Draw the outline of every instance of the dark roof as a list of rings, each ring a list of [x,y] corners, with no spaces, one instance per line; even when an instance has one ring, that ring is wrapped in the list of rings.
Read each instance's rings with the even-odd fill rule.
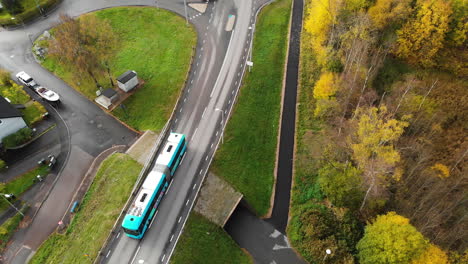
[[[5,118],[20,117],[22,116],[21,112],[12,106],[4,97],[0,96],[0,118]]]
[[[104,90],[104,92],[102,93],[105,97],[110,98],[114,96],[117,92],[111,88],[107,88],[109,89]]]
[[[130,70],[128,71],[127,71],[118,77],[117,79],[119,82],[124,84],[137,75],[136,72]]]

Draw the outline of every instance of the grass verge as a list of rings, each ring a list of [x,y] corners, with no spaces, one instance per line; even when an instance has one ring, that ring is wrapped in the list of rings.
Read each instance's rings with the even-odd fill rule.
[[[0,193],[8,193],[6,194],[12,193],[18,197],[34,185],[37,174],[38,175],[44,176],[48,174],[49,170],[48,166],[43,165],[35,168],[24,174],[17,177],[9,182],[0,184]],[[0,212],[6,209],[9,205],[4,199],[0,199]]]
[[[53,234],[43,243],[29,263],[83,263],[87,262],[92,263],[97,256],[98,252],[108,235],[121,210],[128,198],[142,166],[127,155],[118,153],[107,158],[101,165],[89,190],[86,194],[81,205],[81,209],[77,212],[68,228],[64,234]]]
[[[2,252],[7,244],[9,240],[14,233],[18,227],[23,217],[20,213],[16,213],[16,215],[12,217],[3,223],[0,227],[0,252]],[[21,211],[23,214],[27,211],[28,207],[26,206],[21,209]]]
[[[280,112],[284,65],[287,46],[287,39],[291,5],[291,0],[281,0],[273,3],[263,9],[258,19],[253,47],[253,60],[255,64],[251,72],[247,74],[235,109],[226,129],[224,143],[217,152],[212,168],[215,174],[225,179],[244,195],[246,199],[259,215],[266,215],[269,210],[274,178],[274,172],[277,144],[278,129]]]
[[[196,43],[196,34],[194,28],[185,26],[185,20],[179,16],[165,10],[146,7],[120,7],[102,10],[95,13],[98,18],[107,20],[120,41],[118,54],[110,61],[110,66],[114,79],[127,70],[135,70],[140,78],[145,81],[144,86],[122,103],[125,105],[125,111],[118,106],[112,113],[129,125],[138,130],[161,130],[171,113],[180,91],[184,84],[189,67],[193,48]],[[85,74],[79,80],[75,80],[72,74],[74,72],[73,65],[62,65],[55,59],[49,57],[44,61],[43,66],[64,80],[91,100],[95,100],[95,93],[97,89],[92,79]],[[100,83],[105,88],[111,87],[106,74],[101,74]],[[80,18],[86,20],[86,15]]]
[[[230,263],[235,264],[252,263],[251,259],[244,253],[224,230],[211,222],[201,215],[194,212],[190,215],[183,233],[180,238],[173,256],[170,263],[179,264],[184,264],[189,263],[194,264],[201,263],[205,264],[214,263],[212,264],[222,263],[226,264]]]

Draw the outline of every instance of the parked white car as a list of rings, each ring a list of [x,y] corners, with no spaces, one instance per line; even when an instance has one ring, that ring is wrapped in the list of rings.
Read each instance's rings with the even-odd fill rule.
[[[16,74],[16,78],[22,83],[27,86],[31,88],[35,86],[37,86],[37,84],[33,79],[33,78],[23,71],[20,72]]]
[[[44,99],[50,102],[58,102],[60,101],[60,97],[57,93],[46,88],[41,86],[36,86],[32,89],[34,89],[36,93]]]

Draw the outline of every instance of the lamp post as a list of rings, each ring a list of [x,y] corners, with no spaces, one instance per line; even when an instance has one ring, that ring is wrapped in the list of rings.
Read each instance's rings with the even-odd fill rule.
[[[324,257],[322,262],[324,262],[328,255],[329,255],[333,252],[329,249],[326,249],[325,253],[326,251],[326,253]]]
[[[38,0],[35,0],[36,6],[40,13],[43,17],[46,17],[43,12],[43,9],[41,8],[39,3]]]
[[[224,111],[222,109],[216,108],[215,111],[221,111],[222,117],[222,128],[221,135],[222,145],[224,142],[223,138],[224,130]]]
[[[24,217],[24,214],[13,205],[8,199],[9,198],[14,196],[12,194],[8,194],[0,193],[0,194],[11,207],[12,207],[20,214]]]
[[[185,15],[186,21],[186,25],[188,25],[188,21],[187,8],[187,4],[186,0],[184,0],[184,5]]]

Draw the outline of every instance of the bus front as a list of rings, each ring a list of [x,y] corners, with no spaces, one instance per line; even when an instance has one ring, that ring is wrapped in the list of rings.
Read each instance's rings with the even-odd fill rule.
[[[143,228],[144,226],[142,223],[142,217],[135,216],[130,214],[127,214],[124,219],[122,223],[122,227],[127,236],[132,237],[130,238],[141,239],[143,236],[144,232]]]

